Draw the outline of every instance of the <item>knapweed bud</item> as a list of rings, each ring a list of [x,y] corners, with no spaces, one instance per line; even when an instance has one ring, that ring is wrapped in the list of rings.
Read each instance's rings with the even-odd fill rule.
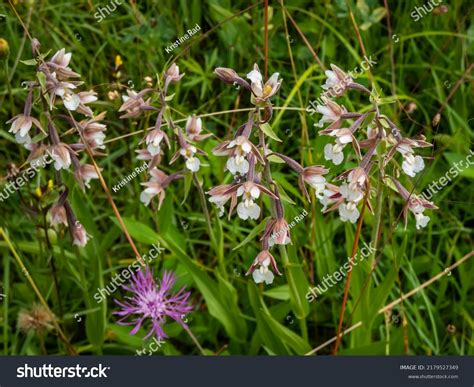
[[[5,39],[1,38],[0,39],[0,60],[2,59],[6,59],[9,55],[10,50],[9,49],[9,45],[7,41]]]

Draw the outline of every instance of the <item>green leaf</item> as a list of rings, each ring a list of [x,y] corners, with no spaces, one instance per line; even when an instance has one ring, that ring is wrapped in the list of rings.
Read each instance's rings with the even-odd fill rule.
[[[257,328],[264,344],[274,353],[278,355],[288,354],[292,352],[299,355],[303,355],[311,350],[311,346],[307,342],[294,332],[276,320],[271,314],[260,295],[256,286],[253,282],[249,282],[248,287],[249,295],[251,303],[257,318]]]
[[[31,66],[36,66],[37,64],[37,63],[36,59],[30,59],[28,60],[20,60],[20,62],[26,65]]]
[[[305,296],[309,288],[309,284],[301,265],[298,260],[296,248],[292,245],[285,246],[280,246],[280,253],[284,260],[285,264],[284,266],[290,292],[290,298],[293,312],[298,319],[306,318],[310,312],[309,303]]]
[[[282,142],[282,141],[274,132],[272,128],[269,123],[265,123],[260,125],[260,129],[269,137],[275,140],[276,141]]]
[[[279,157],[275,155],[269,155],[268,157],[267,155],[267,160],[268,160],[272,162],[279,163],[283,163],[283,164],[286,162]]]
[[[258,235],[262,232],[265,227],[267,220],[268,222],[269,217],[266,217],[263,221],[252,230],[243,241],[232,249],[234,251],[242,247],[255,239],[257,235]]]
[[[176,93],[172,93],[174,94],[168,95],[165,97],[165,101],[169,102],[170,101],[173,99]]]
[[[184,177],[185,187],[183,200],[181,203],[182,206],[186,201],[188,197],[192,183],[193,179],[193,174],[191,173],[187,173]]]
[[[128,231],[134,240],[146,244],[150,245],[158,242],[158,236],[156,232],[148,226],[134,219],[130,218],[123,218],[124,223]],[[122,230],[120,224],[116,218],[111,218],[114,223]]]
[[[271,298],[277,299],[282,301],[286,301],[290,300],[290,290],[288,285],[282,285],[284,286],[275,287],[263,292],[264,295]]]

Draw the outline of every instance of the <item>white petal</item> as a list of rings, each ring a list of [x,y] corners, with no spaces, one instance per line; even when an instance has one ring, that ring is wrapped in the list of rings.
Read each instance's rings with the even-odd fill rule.
[[[25,118],[20,128],[20,135],[23,137],[28,133],[31,128],[32,124],[32,120],[27,118]]]
[[[416,224],[416,228],[418,229],[426,227],[429,221],[430,221],[430,217],[426,216],[425,216],[421,213],[417,213],[415,214]]]
[[[152,198],[152,195],[145,191],[143,191],[140,195],[140,201],[146,205],[147,206],[148,206]]]
[[[63,97],[63,101],[64,105],[67,109],[71,111],[75,111],[79,105],[80,103],[80,97],[75,94],[71,93],[71,94],[66,95]]]
[[[191,157],[186,160],[186,166],[189,170],[193,172],[197,172],[199,170],[200,164],[200,160],[196,157]]]
[[[263,82],[262,75],[258,70],[255,69],[253,70],[247,74],[247,78],[253,83],[261,83]]]
[[[253,186],[250,191],[251,196],[255,199],[257,199],[260,195],[260,191],[258,187],[257,186]]]
[[[154,156],[159,154],[161,150],[160,147],[160,145],[155,146],[153,143],[149,143],[151,144],[148,144],[147,149],[151,156]]]

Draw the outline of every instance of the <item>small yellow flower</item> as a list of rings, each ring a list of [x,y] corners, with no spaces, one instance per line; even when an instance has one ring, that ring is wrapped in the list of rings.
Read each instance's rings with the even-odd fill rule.
[[[8,57],[9,53],[9,45],[7,41],[5,39],[1,38],[0,39],[0,59],[4,59]]]
[[[117,70],[123,63],[122,59],[120,55],[116,55],[115,60],[115,70]]]
[[[35,192],[36,196],[40,198],[42,196],[42,192],[40,187],[37,187],[35,190]]]
[[[54,183],[52,179],[51,178],[48,182],[48,188],[49,190],[53,189],[54,185]]]

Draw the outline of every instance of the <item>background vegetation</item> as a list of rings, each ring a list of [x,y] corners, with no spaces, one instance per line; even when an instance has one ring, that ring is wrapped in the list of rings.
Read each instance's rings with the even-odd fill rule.
[[[327,69],[331,62],[348,71],[360,64],[364,50],[378,61],[371,71],[384,96],[394,95],[398,102],[384,105],[384,110],[409,138],[422,133],[436,146],[425,154],[427,167],[415,182],[418,193],[446,173],[455,161],[464,159],[473,145],[472,70],[474,23],[471,3],[453,0],[415,22],[410,14],[423,1],[321,1],[269,1],[268,72],[279,72],[284,80],[279,93],[271,100],[276,108],[271,127],[284,142],[271,141],[271,149],[290,155],[304,165],[324,164],[323,147],[329,141],[312,126],[321,116],[304,112],[310,101],[318,98],[325,75],[296,28],[300,30]],[[152,265],[157,273],[170,268],[178,273],[178,286],[187,285],[197,309],[187,317],[192,331],[208,354],[305,354],[334,337],[340,315],[345,280],[339,283],[310,305],[304,297],[310,284],[318,284],[342,265],[352,249],[356,226],[342,223],[335,212],[322,216],[320,203],[307,203],[296,187],[296,177],[285,168],[276,167],[274,177],[294,203],[284,203],[288,221],[306,209],[310,214],[291,231],[294,244],[288,249],[289,261],[283,266],[279,252],[274,253],[285,274],[268,287],[258,287],[244,274],[259,250],[257,233],[264,224],[219,218],[213,208],[211,214],[218,245],[211,245],[196,187],[191,187],[188,195],[183,180],[171,184],[161,212],[143,206],[138,199],[144,175],[135,179],[112,196],[142,254],[158,241],[166,249]],[[101,102],[95,111],[107,110],[107,156],[96,158],[110,188],[140,164],[135,155],[144,121],[118,120],[119,99],[109,100],[109,91],[125,92],[126,87],[145,88],[145,76],[154,78],[175,61],[186,75],[174,89],[173,114],[178,119],[193,114],[203,115],[204,129],[214,135],[202,145],[209,154],[218,141],[228,139],[248,114],[235,109],[251,107],[246,94],[217,80],[212,71],[216,66],[231,67],[244,76],[256,62],[264,69],[264,3],[225,0],[125,1],[99,24],[93,13],[108,2],[28,0],[13,5],[30,34],[40,40],[43,51],[63,49],[73,52],[71,67],[82,75],[87,87],[98,91]],[[51,200],[44,188],[38,197],[38,187],[45,187],[54,174],[48,168],[0,205],[1,298],[0,302],[1,342],[3,354],[61,354],[75,351],[81,354],[133,354],[144,346],[144,331],[129,337],[129,328],[118,326],[112,312],[117,309],[111,298],[98,305],[92,295],[135,258],[98,181],[85,194],[76,187],[70,174],[62,173],[69,186],[75,212],[93,238],[85,249],[73,248],[68,234],[49,231],[53,248],[46,246],[44,218],[28,212],[25,203],[47,207]],[[339,354],[474,354],[474,265],[472,258],[381,314],[379,309],[431,279],[473,250],[472,237],[474,168],[469,167],[433,198],[440,210],[431,212],[428,228],[417,231],[412,218],[405,229],[399,216],[403,202],[391,192],[384,192],[381,220],[381,237],[378,253],[354,269],[343,327],[364,322],[343,338]],[[0,175],[6,176],[10,162],[22,167],[29,153],[14,141],[5,122],[23,109],[26,93],[21,83],[34,77],[33,69],[18,61],[32,58],[29,40],[11,5],[4,1],[0,7],[0,37],[9,42],[10,56],[0,62]],[[39,300],[14,254],[19,257],[54,313],[71,347],[67,349],[54,328],[43,337],[17,329],[18,313]],[[155,354],[199,354],[197,347],[178,324],[169,322],[165,328],[170,337]],[[206,190],[224,181],[225,158],[210,156],[200,172]],[[366,213],[360,243],[372,241],[375,234],[377,217]],[[197,24],[202,30],[168,55],[164,48]],[[355,93],[340,100],[351,112],[367,103]],[[51,254],[58,274],[60,295],[56,293],[52,273]],[[352,158],[330,172],[332,176],[356,163]],[[317,354],[331,354],[332,345],[324,345]],[[431,125],[436,113],[441,113],[440,125]],[[368,86],[367,72],[357,80]],[[117,54],[123,63],[116,68]],[[122,299],[123,290],[113,295]]]

